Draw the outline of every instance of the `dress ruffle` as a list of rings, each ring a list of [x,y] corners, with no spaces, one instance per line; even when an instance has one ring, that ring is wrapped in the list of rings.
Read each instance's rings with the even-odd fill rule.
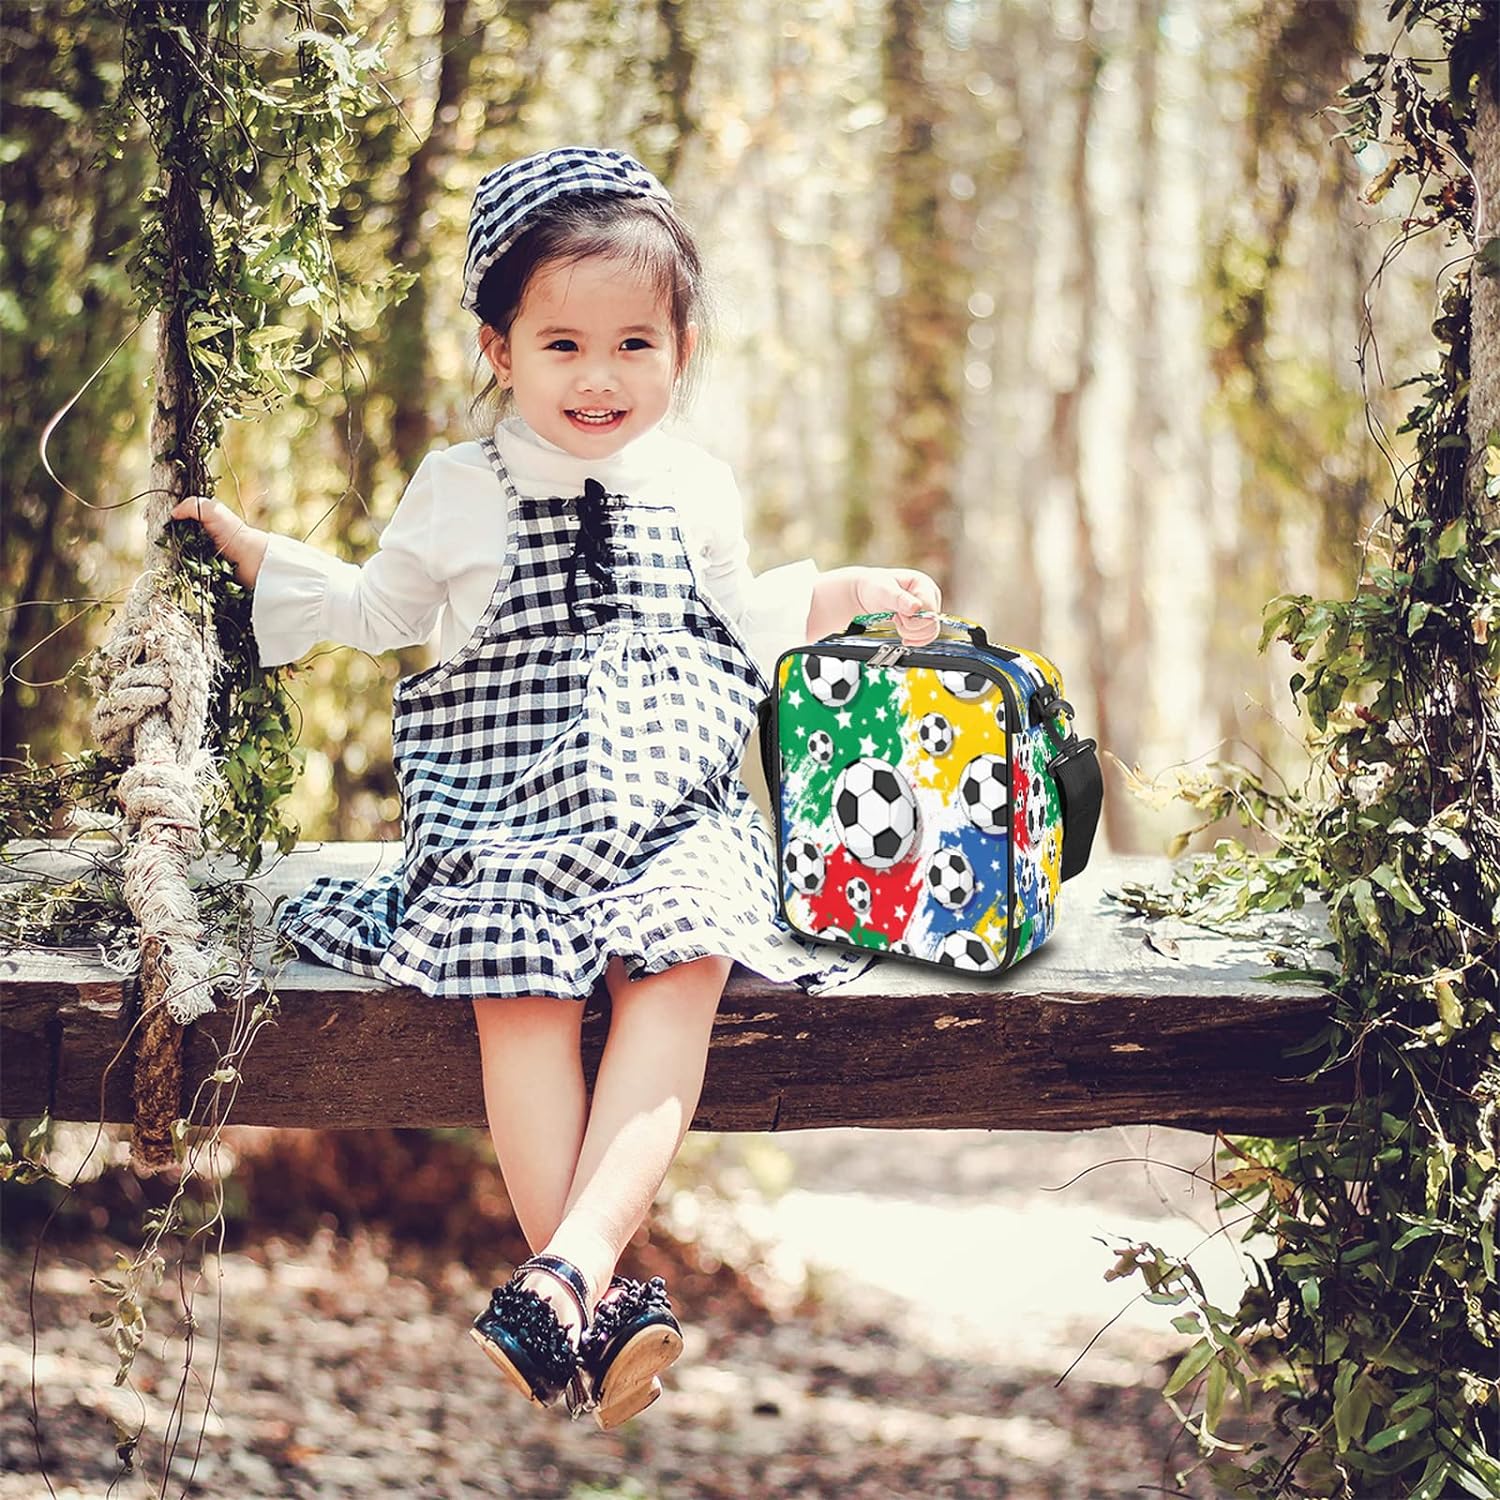
[[[795,984],[813,996],[843,986],[868,970],[874,959],[810,944],[783,927],[752,918],[744,908],[728,911],[722,891],[678,885],[600,896],[569,912],[532,902],[465,897],[448,889],[431,889],[403,913],[397,874],[366,881],[323,876],[302,897],[318,921],[302,921],[295,910],[283,917],[282,931],[314,956],[334,966],[413,987],[430,996],[452,998],[542,996],[582,1001],[596,992],[611,956],[619,955],[632,981],[705,956],[725,956],[767,979]],[[328,920],[335,909],[351,941],[331,941]],[[496,949],[514,956],[514,962],[496,966]],[[378,962],[363,961],[358,954],[384,950]]]

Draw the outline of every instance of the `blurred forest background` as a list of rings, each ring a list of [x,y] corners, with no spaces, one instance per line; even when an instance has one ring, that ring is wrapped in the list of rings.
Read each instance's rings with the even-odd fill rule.
[[[355,0],[366,38],[385,41],[384,104],[363,121],[355,173],[334,213],[352,341],[325,352],[279,404],[230,426],[218,464],[219,495],[256,522],[363,560],[426,448],[473,437],[477,328],[458,305],[468,203],[479,176],[507,158],[572,140],[630,148],[667,180],[702,239],[718,293],[713,351],[683,428],[733,463],[746,496],[756,568],[796,557],[922,566],[940,579],[949,608],[1060,663],[1085,732],[1149,777],[1180,761],[1266,760],[1295,783],[1306,773],[1282,648],[1257,656],[1261,605],[1281,590],[1343,595],[1360,570],[1364,534],[1394,479],[1375,432],[1395,430],[1425,349],[1446,247],[1415,244],[1384,279],[1377,274],[1410,206],[1379,195],[1380,148],[1350,155],[1329,109],[1364,49],[1397,41],[1378,0]],[[0,129],[0,412],[5,539],[0,624],[4,756],[48,761],[87,745],[90,698],[73,672],[141,564],[152,329],[132,309],[127,264],[151,167],[146,147],[102,159],[92,121],[120,84],[119,22],[86,0],[7,0],[0,17],[5,106]],[[307,765],[292,808],[307,837],[398,837],[387,706],[394,679],[431,659],[420,649],[381,659],[327,647],[295,672]],[[1116,850],[1160,850],[1183,815],[1130,798],[1112,766],[1104,838]],[[282,50],[290,16],[268,4],[245,45]],[[398,269],[417,278],[401,301],[384,293]]]
[[[364,37],[385,45],[381,104],[361,119],[352,176],[332,216],[349,342],[316,348],[313,311],[295,296],[276,315],[311,351],[307,375],[225,432],[217,493],[254,521],[362,561],[426,449],[475,436],[476,324],[459,306],[467,211],[477,179],[501,161],[569,140],[627,147],[664,177],[700,234],[717,293],[709,360],[681,425],[737,469],[756,562],[913,563],[940,579],[949,608],[1058,661],[1084,731],[1148,779],[1184,762],[1267,762],[1295,786],[1308,772],[1284,647],[1257,653],[1262,606],[1277,592],[1346,596],[1407,451],[1395,433],[1424,362],[1449,247],[1414,221],[1410,193],[1383,192],[1383,151],[1348,152],[1331,108],[1366,50],[1407,50],[1379,0],[350,0]],[[1226,1288],[1246,1272],[1195,1183],[1214,1143],[1178,1133],[806,1132],[789,1139],[692,1137],[631,1264],[669,1275],[693,1316],[692,1349],[654,1420],[594,1444],[564,1443],[453,1356],[453,1339],[520,1238],[482,1132],[230,1132],[225,1241],[199,1307],[204,1352],[229,1396],[184,1420],[175,1334],[144,1349],[131,1390],[113,1388],[86,1299],[103,1238],[131,1245],[145,1204],[119,1135],[63,1126],[58,1140],[101,1173],[56,1216],[53,1194],[9,1192],[0,1273],[0,1497],[29,1500],[47,1467],[91,1495],[130,1457],[241,1496],[506,1493],[585,1497],[946,1494],[1017,1500],[1117,1500],[1186,1457],[1155,1366],[1181,1349],[1128,1295],[1103,1283],[1104,1236],[1210,1243]],[[142,130],[119,158],[101,154],[100,114],[121,88],[118,14],[90,0],[0,2],[0,756],[44,764],[87,747],[92,696],[79,666],[142,565],[153,327],[135,312],[129,267],[155,167]],[[428,652],[381,657],[325,647],[292,674],[306,762],[291,810],[308,838],[397,838],[388,695]],[[1189,821],[1180,804],[1132,797],[1111,763],[1102,843],[1116,851],[1158,851]],[[293,9],[266,0],[241,42],[296,68]],[[151,1313],[193,1347],[168,1281]],[[914,1277],[937,1245],[961,1274]],[[31,1431],[25,1409],[41,1388],[48,1422]],[[1057,1377],[1087,1348],[1091,1363],[1060,1390]]]

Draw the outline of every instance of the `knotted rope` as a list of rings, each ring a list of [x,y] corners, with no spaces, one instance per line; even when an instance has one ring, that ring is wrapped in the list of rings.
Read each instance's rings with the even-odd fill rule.
[[[160,939],[166,986],[164,1000],[174,1020],[184,1024],[215,1007],[207,979],[213,963],[202,947],[203,931],[187,878],[189,863],[203,853],[201,823],[204,795],[214,778],[209,758],[201,746],[207,714],[209,683],[217,662],[216,644],[194,629],[169,591],[159,564],[137,579],[113,635],[101,652],[107,682],[93,719],[94,732],[105,753],[134,761],[118,783],[128,845],[124,863],[124,894],[140,925],[142,941]]]
[[[181,1113],[183,1025],[215,1009],[211,980],[219,955],[206,949],[196,898],[188,883],[189,864],[203,853],[202,814],[206,794],[218,775],[203,745],[210,686],[221,660],[215,631],[195,627],[174,595],[168,552],[151,546],[154,560],[136,581],[100,657],[101,694],[93,718],[94,731],[104,752],[131,761],[117,788],[125,819],[124,896],[139,925],[141,1020],[133,1076],[134,1116],[131,1163],[143,1175],[176,1169],[174,1123]],[[165,526],[175,496],[173,465],[159,458],[153,465],[154,486],[146,517],[148,537],[155,539]],[[163,391],[170,396],[177,382],[159,379],[152,450],[159,456],[166,447]]]
[[[95,735],[105,753],[133,761],[118,783],[128,845],[124,863],[124,897],[139,922],[143,949],[152,938],[160,944],[157,957],[165,982],[163,999],[173,1020],[184,1024],[215,1009],[209,980],[217,955],[205,951],[196,900],[187,882],[189,864],[203,854],[202,813],[205,797],[217,777],[203,743],[212,677],[220,662],[215,632],[195,627],[173,595],[166,553],[153,548],[158,560],[137,579],[102,654],[103,693],[92,718]],[[154,536],[165,525],[173,497],[158,490],[147,513],[148,534]]]

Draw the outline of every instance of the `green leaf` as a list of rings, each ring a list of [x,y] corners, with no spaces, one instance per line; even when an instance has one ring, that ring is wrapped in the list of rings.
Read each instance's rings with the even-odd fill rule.
[[[1306,1312],[1311,1316],[1315,1316],[1320,1305],[1321,1297],[1321,1284],[1319,1279],[1315,1277],[1310,1277],[1301,1282],[1300,1287],[1301,1301]]]
[[[1389,947],[1388,939],[1380,917],[1370,881],[1362,877],[1352,882],[1348,889],[1361,922],[1367,932],[1383,949]]]
[[[1493,1500],[1493,1496],[1500,1491],[1500,1462],[1476,1448],[1470,1443],[1464,1443],[1454,1457],[1455,1461],[1454,1478],[1468,1493],[1482,1500]]]
[[[1439,1018],[1443,1026],[1450,1034],[1460,1029],[1463,1024],[1463,1009],[1450,982],[1446,979],[1440,978],[1433,982],[1433,994]]]
[[[1467,537],[1467,524],[1465,516],[1460,516],[1445,527],[1439,537],[1436,550],[1439,559],[1450,560],[1465,549]]]
[[[1351,1443],[1362,1437],[1372,1402],[1371,1381],[1353,1362],[1344,1362],[1340,1366],[1334,1385],[1335,1399],[1333,1409],[1336,1443],[1339,1452],[1346,1452]]]
[[[300,336],[297,330],[281,325],[268,325],[251,331],[248,336],[248,341],[252,347],[259,348],[269,347],[285,342],[295,340]],[[248,694],[242,696],[243,701],[251,701]]]
[[[1392,1245],[1392,1250],[1399,1250],[1416,1241],[1437,1234],[1445,1232],[1442,1225],[1428,1223],[1420,1223],[1414,1225],[1405,1231]]]
[[[1406,1392],[1387,1408],[1391,1417],[1402,1417],[1409,1411],[1427,1401],[1433,1396],[1435,1389],[1435,1382],[1427,1379]]]
[[[1365,1444],[1365,1451],[1375,1453],[1412,1438],[1431,1425],[1433,1418],[1431,1407],[1424,1407],[1379,1432]]]
[[[1371,871],[1371,879],[1381,886],[1401,905],[1415,914],[1421,914],[1425,909],[1424,905],[1401,874],[1388,863],[1383,863]]]
[[[1204,1413],[1206,1426],[1210,1431],[1218,1426],[1222,1414],[1223,1404],[1227,1389],[1227,1371],[1223,1358],[1215,1361],[1209,1366],[1206,1384]]]
[[[1429,1213],[1436,1213],[1444,1190],[1454,1158],[1454,1148],[1449,1142],[1440,1139],[1430,1149],[1426,1162],[1426,1188],[1425,1203]]]
[[[1162,1393],[1165,1397],[1174,1395],[1203,1370],[1215,1354],[1215,1346],[1208,1338],[1200,1338],[1184,1355],[1163,1387]]]
[[[1459,860],[1469,860],[1473,854],[1467,842],[1455,830],[1436,824],[1429,824],[1424,833],[1430,842],[1443,848]]]
[[[1452,1462],[1444,1453],[1439,1452],[1431,1455],[1426,1466],[1415,1487],[1410,1493],[1408,1500],[1440,1500],[1447,1486],[1447,1482],[1452,1472]]]

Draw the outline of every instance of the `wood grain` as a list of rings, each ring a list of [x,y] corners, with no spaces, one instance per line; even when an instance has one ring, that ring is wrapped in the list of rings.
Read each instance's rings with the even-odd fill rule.
[[[1246,1132],[1298,1133],[1314,1105],[1338,1102],[1352,1087],[1347,1076],[1304,1084],[1305,1061],[1284,1056],[1323,1024],[1329,999],[1316,984],[1269,982],[1271,943],[1234,941],[1178,923],[1130,917],[1105,895],[1125,881],[1164,880],[1170,868],[1163,859],[1101,858],[1062,891],[1058,930],[1045,946],[1009,972],[990,980],[886,958],[844,989],[813,998],[737,967],[720,1004],[697,1129],[780,1130],[823,1126],[1080,1129],[1139,1122]],[[483,1125],[477,1039],[468,1002],[433,999],[300,960],[275,968],[263,952],[261,974],[273,976],[277,1015],[257,1033],[227,1115],[237,1123],[294,1126]],[[0,1112],[12,1118],[50,1112],[60,1120],[129,1122],[133,984],[86,954],[13,952],[0,956]],[[324,873],[370,872],[399,855],[394,845],[323,845],[300,848],[254,884],[266,906]],[[193,1097],[263,988],[187,1028],[184,1111],[204,1120],[207,1090]],[[1315,908],[1284,923],[1280,953],[1301,964],[1323,935]],[[68,876],[70,855],[44,848],[12,861],[11,874]],[[585,1026],[585,1061],[591,1075],[607,1031],[608,1001],[601,984]]]

